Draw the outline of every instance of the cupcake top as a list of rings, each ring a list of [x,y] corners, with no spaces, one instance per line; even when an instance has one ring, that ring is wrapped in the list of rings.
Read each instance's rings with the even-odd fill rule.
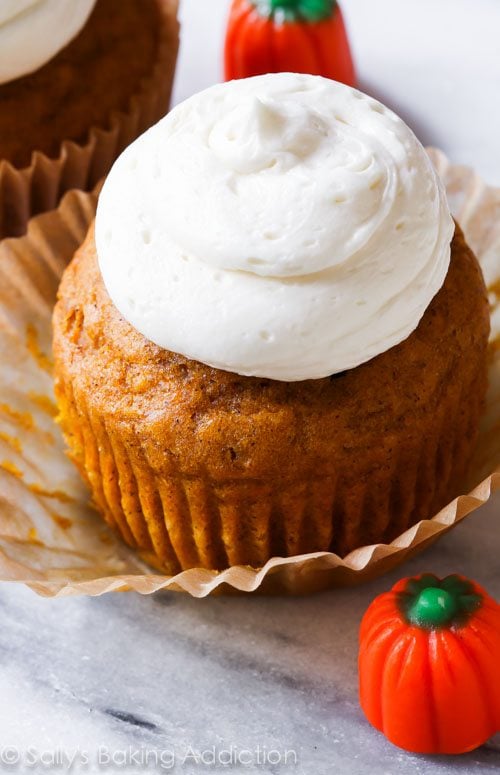
[[[33,72],[48,62],[77,35],[87,20],[97,0],[0,0],[0,85]]]
[[[96,223],[96,244],[102,276],[112,301],[127,321],[155,344],[214,367],[242,374],[291,381],[320,378],[355,367],[409,337],[444,281],[450,261],[450,244],[454,228],[441,184],[421,144],[401,119],[380,103],[351,88],[321,77],[292,74],[274,74],[217,85],[189,99],[128,147],[111,170],[100,197]]]

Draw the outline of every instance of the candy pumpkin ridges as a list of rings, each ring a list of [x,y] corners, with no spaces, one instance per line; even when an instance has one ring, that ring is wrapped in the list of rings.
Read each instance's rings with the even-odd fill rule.
[[[442,754],[463,753],[479,746],[500,729],[500,606],[478,585],[458,575],[449,576],[442,580],[431,574],[425,574],[419,577],[398,582],[391,591],[376,598],[366,612],[361,625],[359,661],[360,701],[368,720],[396,745],[415,753]]]
[[[282,71],[306,73],[332,78],[351,85],[355,83],[354,67],[341,11],[335,0],[233,0],[228,23],[225,44],[225,79],[229,80]]]

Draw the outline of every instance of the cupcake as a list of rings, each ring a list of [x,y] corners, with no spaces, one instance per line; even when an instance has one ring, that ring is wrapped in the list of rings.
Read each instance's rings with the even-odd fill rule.
[[[23,234],[29,216],[56,206],[61,195],[70,188],[92,189],[124,147],[164,114],[168,107],[178,46],[177,0],[67,0],[4,0],[0,5],[0,204],[0,237]]]
[[[487,381],[488,304],[481,269],[449,213],[443,189],[422,146],[404,123],[386,107],[352,88],[313,75],[275,74],[218,85],[189,99],[131,145],[116,162],[101,192],[95,224],[64,274],[54,315],[55,386],[62,428],[72,457],[88,483],[97,509],[152,564],[170,574],[192,567],[219,569],[238,564],[260,567],[271,557],[332,550],[343,556],[358,546],[389,541],[417,521],[431,516],[458,494],[475,444]]]

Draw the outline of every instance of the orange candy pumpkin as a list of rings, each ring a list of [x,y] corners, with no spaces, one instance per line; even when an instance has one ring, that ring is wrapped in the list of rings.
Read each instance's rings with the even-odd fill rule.
[[[458,575],[452,575],[441,580],[430,573],[419,577],[401,580],[388,592],[377,597],[367,610],[361,623],[359,661],[360,701],[368,720],[394,744],[409,751],[430,754],[453,754],[467,752],[479,746],[500,730],[500,606],[476,583]]]
[[[355,73],[348,40],[341,11],[336,0],[233,0],[230,13],[225,42],[225,80],[255,76],[271,72],[297,72],[324,76],[351,85],[355,84]]]

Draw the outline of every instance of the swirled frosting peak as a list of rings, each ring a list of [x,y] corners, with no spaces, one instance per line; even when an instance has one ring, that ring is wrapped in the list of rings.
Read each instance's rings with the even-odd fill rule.
[[[116,307],[135,328],[158,345],[218,368],[242,374],[291,381],[319,378],[357,366],[409,337],[444,281],[449,264],[453,224],[441,185],[422,146],[402,120],[378,102],[349,87],[319,77],[293,74],[275,74],[217,85],[187,100],[131,145],[116,162],[101,192],[96,223],[97,252],[105,285]]]
[[[50,60],[75,37],[85,24],[97,0],[0,0],[0,84],[5,83],[34,72]]]

